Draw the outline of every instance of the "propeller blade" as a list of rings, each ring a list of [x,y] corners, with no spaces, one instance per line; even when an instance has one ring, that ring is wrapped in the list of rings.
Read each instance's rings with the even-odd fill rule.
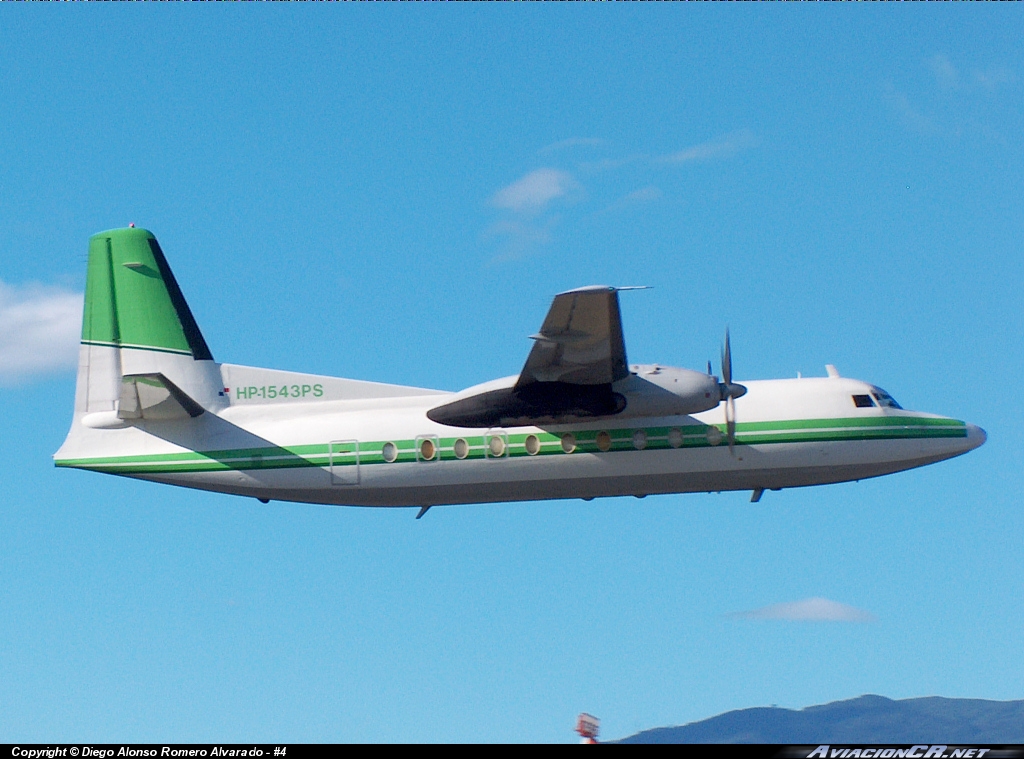
[[[722,357],[722,362],[723,382],[727,385],[731,384],[732,378],[732,371],[731,350],[729,330],[727,326]]]
[[[726,420],[728,443],[729,450],[731,455],[735,455],[734,451],[736,427],[734,398],[730,395],[726,404]]]
[[[732,376],[731,342],[729,331],[727,327],[722,353],[722,381],[719,385],[720,389],[720,397],[722,401],[732,398],[740,397],[746,393],[747,388],[742,385],[732,383]]]
[[[736,424],[735,398],[740,397],[748,391],[745,386],[732,383],[732,367],[730,334],[727,326],[722,354],[722,368],[723,380],[720,384],[722,398],[725,402],[725,413],[727,437],[730,454],[735,456],[734,448],[735,444]]]

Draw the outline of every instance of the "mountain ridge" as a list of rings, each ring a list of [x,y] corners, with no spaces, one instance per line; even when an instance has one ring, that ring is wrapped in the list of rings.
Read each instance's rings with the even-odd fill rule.
[[[876,695],[867,694],[851,699],[810,706],[797,710],[774,707],[756,707],[731,711],[685,725],[645,730],[613,742],[620,743],[775,743],[800,744],[835,743],[1024,743],[1024,700],[1005,701],[948,698],[933,696],[896,700]]]

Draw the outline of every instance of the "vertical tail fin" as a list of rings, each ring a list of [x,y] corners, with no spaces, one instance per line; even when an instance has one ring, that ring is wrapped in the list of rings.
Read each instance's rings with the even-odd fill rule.
[[[211,353],[154,236],[145,229],[129,228],[108,231],[92,236],[90,243],[82,339],[84,344],[162,351],[190,356],[195,360],[213,360]]]
[[[216,404],[222,390],[218,367],[154,236],[148,230],[132,227],[99,233],[90,238],[76,405],[76,413],[116,411],[122,394],[122,378],[127,375],[162,374],[202,405]]]

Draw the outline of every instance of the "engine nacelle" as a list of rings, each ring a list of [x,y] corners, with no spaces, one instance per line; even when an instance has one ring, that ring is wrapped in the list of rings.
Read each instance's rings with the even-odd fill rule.
[[[628,402],[622,416],[667,416],[692,414],[711,409],[719,405],[723,396],[718,378],[698,371],[652,364],[652,365],[632,365],[630,376],[613,384],[613,389],[624,396]]]
[[[626,418],[688,415],[715,408],[725,397],[723,384],[715,377],[691,370],[657,365],[633,365],[629,376],[610,384],[588,386],[557,382],[534,382],[520,387],[515,376],[503,378],[467,389],[426,413],[429,419],[442,424],[460,427],[518,426],[561,423],[615,416]],[[734,389],[746,390],[735,384]]]

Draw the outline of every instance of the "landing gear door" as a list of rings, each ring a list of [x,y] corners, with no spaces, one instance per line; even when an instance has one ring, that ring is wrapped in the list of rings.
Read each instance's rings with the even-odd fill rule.
[[[339,486],[345,486],[358,485],[360,480],[359,451],[358,440],[345,440],[343,441],[332,441],[329,448],[331,481],[332,485]]]

